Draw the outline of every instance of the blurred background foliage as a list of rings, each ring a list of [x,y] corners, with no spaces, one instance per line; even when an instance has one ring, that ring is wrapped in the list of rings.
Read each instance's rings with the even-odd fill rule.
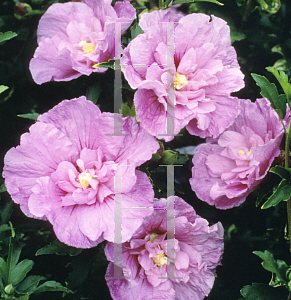
[[[89,77],[84,76],[69,82],[49,82],[38,86],[32,79],[28,66],[37,45],[36,32],[39,19],[52,3],[69,1],[45,0],[27,0],[25,4],[17,0],[0,0],[0,32],[4,33],[10,31],[15,32],[17,36],[0,43],[0,84],[8,87],[0,96],[0,171],[3,167],[3,159],[7,150],[18,145],[21,133],[27,132],[33,120],[17,117],[17,115],[32,113],[44,113],[64,99],[69,99],[85,95],[99,106],[102,111],[113,111],[114,89],[114,70],[110,69],[104,74],[93,74]],[[171,152],[167,152],[171,159],[175,156],[183,166],[175,169],[176,193],[193,206],[197,213],[208,220],[211,224],[221,221],[225,229],[225,251],[222,266],[217,268],[217,277],[213,290],[207,299],[216,300],[236,300],[242,297],[240,291],[245,285],[250,285],[254,282],[268,284],[270,280],[270,273],[261,267],[261,259],[251,252],[268,250],[278,259],[285,260],[287,264],[291,264],[288,242],[284,233],[286,222],[285,203],[281,202],[278,206],[265,210],[256,207],[256,193],[251,194],[242,206],[225,211],[220,211],[197,199],[188,182],[191,175],[191,155],[184,156]],[[251,76],[251,72],[266,76],[271,82],[275,82],[273,75],[264,69],[269,66],[273,66],[291,76],[291,0],[221,0],[219,5],[213,1],[177,1],[173,3],[180,3],[178,10],[186,13],[203,13],[223,18],[230,26],[232,43],[237,52],[238,60],[245,77],[245,88],[233,95],[254,100],[260,97],[259,90]],[[17,239],[27,245],[22,249],[20,260],[31,259],[35,264],[30,274],[36,274],[58,282],[75,292],[66,295],[64,299],[111,299],[104,277],[107,265],[106,259],[103,253],[104,243],[93,249],[80,251],[56,242],[50,223],[26,218],[17,205],[11,204],[10,196],[5,192],[0,194],[1,198],[0,206],[1,224],[7,224],[9,219],[14,227]],[[164,197],[166,192],[166,168],[156,168],[159,159],[141,167],[151,176],[157,196]],[[202,140],[183,132],[184,135],[169,143],[165,143],[161,153],[176,148],[197,145]],[[138,0],[132,2],[140,13],[157,9],[158,1]],[[9,245],[10,231],[6,230],[0,233],[1,258],[7,259]],[[123,101],[132,107],[133,92],[124,79]],[[62,299],[62,292],[31,295],[31,299]],[[123,37],[124,45],[128,44],[131,38],[138,34],[135,22]],[[285,288],[278,288],[275,299],[287,299]],[[274,181],[271,174],[266,180]],[[0,185],[4,182],[0,177]]]

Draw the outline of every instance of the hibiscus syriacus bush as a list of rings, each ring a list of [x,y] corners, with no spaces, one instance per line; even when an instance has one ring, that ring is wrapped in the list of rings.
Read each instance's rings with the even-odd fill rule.
[[[34,0],[16,4],[13,15],[5,15],[7,11],[13,12],[14,1],[0,1],[0,49],[8,48],[0,54],[0,116],[5,134],[3,145],[3,171],[0,183],[0,236],[0,299],[29,299],[32,292],[57,290],[67,293],[52,299],[125,300],[210,300],[291,299],[291,267],[282,260],[291,261],[284,228],[288,228],[291,250],[291,214],[290,121],[291,89],[288,51],[291,39],[288,24],[291,7],[290,1],[267,1],[227,0],[199,0]],[[21,247],[25,242],[30,258],[44,254],[54,254],[67,256],[44,255],[34,260],[42,274],[24,278],[33,263],[26,260],[16,265]],[[262,266],[274,274],[270,283],[260,271],[260,262],[250,259],[253,252],[263,260]],[[38,289],[39,282],[47,274],[58,277],[61,285],[51,280]],[[277,77],[277,86],[264,76],[249,73],[253,71]],[[276,260],[269,251],[261,252],[256,249],[267,249],[283,256]],[[281,12],[274,12],[276,5],[283,8]],[[9,53],[18,55],[9,60]],[[264,68],[268,61],[273,67]],[[276,63],[278,53],[282,56]]]
[[[197,152],[193,158],[192,178],[190,179],[190,183],[198,198],[220,209],[227,209],[240,205],[246,198],[260,183],[267,173],[275,157],[279,155],[280,151],[279,147],[284,133],[284,129],[279,117],[275,111],[271,108],[268,99],[262,98],[253,103],[249,100],[240,100],[241,114],[237,117],[232,125],[216,139],[209,139],[208,142],[197,147]],[[289,109],[284,122],[289,124]]]
[[[125,136],[112,136],[114,129],[114,114],[108,113],[101,113],[98,107],[83,97],[71,100],[65,100],[49,111],[39,117],[37,123],[30,127],[30,132],[22,135],[20,146],[10,149],[7,153],[4,160],[5,164],[3,175],[7,189],[14,201],[19,204],[22,210],[27,216],[47,220],[52,224],[57,237],[66,244],[80,248],[87,248],[95,246],[105,239],[113,242],[115,232],[114,219],[115,193],[122,193],[122,208],[136,208],[123,211],[122,227],[122,241],[127,241],[141,224],[144,217],[152,213],[153,201],[153,190],[150,181],[146,175],[135,168],[151,158],[152,154],[158,150],[159,146],[158,142],[136,123],[135,119],[128,117],[124,119],[122,125]],[[114,180],[122,180],[122,191],[115,191]],[[121,168],[121,178],[115,178],[115,170]]]
[[[107,283],[113,300],[121,300],[134,299],[139,300],[162,299],[191,300],[189,299],[201,300],[209,294],[214,282],[216,266],[220,264],[224,247],[223,240],[223,228],[220,222],[209,227],[208,221],[197,215],[192,207],[181,198],[173,195],[167,199],[155,199],[153,214],[145,218],[143,223],[128,242],[122,244],[122,259],[123,275],[126,279],[114,279],[114,243],[107,243],[105,250],[106,257],[110,261],[106,275]],[[167,226],[175,226],[175,236],[173,242],[173,258],[169,252],[170,241],[167,237]],[[172,279],[167,273],[167,268],[170,264],[174,264],[174,276]]]
[[[244,87],[243,75],[238,64],[235,49],[231,46],[229,28],[225,21],[219,18],[202,14],[192,14],[185,16],[176,13],[172,10],[165,10],[142,14],[139,25],[145,32],[137,36],[128,46],[125,50],[121,61],[124,75],[131,87],[138,89],[134,97],[137,118],[145,129],[152,134],[167,141],[171,140],[174,136],[159,136],[167,133],[167,105],[171,105],[167,98],[167,87],[175,89],[174,116],[173,115],[175,135],[185,126],[190,133],[202,137],[212,136],[216,137],[226,128],[230,125],[239,113],[239,100],[235,97],[231,97],[230,94]],[[170,53],[167,37],[170,22],[174,23],[173,53]],[[168,76],[171,76],[171,86],[168,85]]]
[[[110,0],[86,0],[82,2],[57,3],[50,6],[40,20],[37,31],[38,43],[38,47],[30,63],[30,71],[35,82],[39,84],[53,80],[58,81],[68,81],[81,76],[82,74],[89,75],[93,72],[105,72],[107,68],[93,68],[93,65],[104,62],[119,56],[121,53],[115,53],[115,22],[122,22],[121,28],[123,32],[128,28],[136,16],[136,12],[132,5],[127,1],[117,2],[113,8]],[[119,52],[121,47],[117,47]]]

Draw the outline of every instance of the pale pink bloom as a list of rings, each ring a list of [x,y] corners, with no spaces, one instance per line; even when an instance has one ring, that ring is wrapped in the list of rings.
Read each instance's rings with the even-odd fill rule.
[[[53,80],[58,81],[68,81],[81,76],[82,74],[89,75],[93,72],[104,72],[108,69],[102,68],[93,68],[93,65],[113,59],[121,53],[121,45],[118,49],[118,53],[115,53],[115,22],[122,22],[122,33],[128,28],[136,16],[136,11],[128,1],[116,2],[114,9],[111,5],[111,0],[85,0],[81,2],[56,3],[50,6],[44,15],[40,19],[37,32],[38,46],[30,63],[30,71],[35,82],[39,84]]]
[[[198,198],[221,209],[226,209],[238,206],[245,201],[246,197],[258,186],[267,173],[275,157],[279,155],[280,151],[279,146],[281,142],[284,132],[283,126],[276,112],[271,108],[268,99],[262,98],[253,103],[249,100],[240,100],[241,112],[232,125],[216,139],[209,139],[206,144],[199,145],[193,159],[192,177],[190,183]],[[286,116],[288,119],[289,113],[288,108]]]
[[[212,288],[215,277],[215,269],[220,263],[223,250],[223,226],[219,223],[210,226],[206,220],[196,214],[193,208],[181,198],[172,196],[167,199],[155,199],[154,205],[155,209],[152,215],[146,217],[142,225],[134,234],[130,241],[126,242],[122,245],[122,258],[114,258],[114,243],[106,243],[105,252],[107,259],[111,261],[107,269],[106,278],[111,295],[114,300],[158,300],[162,299],[173,300],[202,300],[207,296]],[[120,267],[122,262],[124,280],[114,278],[114,263]],[[175,226],[175,239],[167,238],[167,226]],[[169,265],[173,266],[175,278],[170,278],[166,271]],[[167,204],[175,209],[167,209]],[[172,251],[168,250],[172,244]]]
[[[27,216],[47,220],[52,224],[57,238],[66,244],[80,248],[87,248],[95,246],[105,239],[113,242],[115,234],[115,223],[114,218],[115,198],[117,194],[121,196],[122,216],[122,241],[127,241],[141,224],[145,216],[151,214],[154,194],[151,183],[145,173],[139,171],[135,168],[148,160],[159,148],[158,142],[136,123],[135,119],[128,117],[123,119],[122,123],[123,131],[128,136],[110,136],[114,131],[114,113],[101,113],[97,106],[83,97],[71,100],[65,100],[43,115],[39,116],[38,121],[30,127],[30,132],[22,135],[20,145],[8,151],[4,159],[4,170],[3,175],[7,189],[13,199]],[[121,182],[121,191],[115,188],[117,180]],[[116,176],[117,168],[121,168],[120,177]],[[123,209],[132,207],[136,209]]]
[[[138,88],[134,98],[137,116],[143,127],[152,134],[167,141],[173,138],[158,136],[166,133],[167,111],[167,105],[171,105],[167,99],[167,80],[170,75],[171,87],[175,89],[174,117],[176,135],[185,125],[190,133],[203,137],[212,136],[216,137],[226,128],[231,125],[234,119],[239,113],[239,102],[237,98],[229,96],[232,92],[240,90],[244,86],[243,75],[239,67],[235,50],[231,45],[229,28],[224,20],[211,15],[211,22],[209,16],[202,14],[192,14],[185,16],[175,13],[171,10],[161,10],[150,13],[146,13],[141,16],[140,25],[144,32],[133,39],[125,50],[121,61],[123,73],[132,88]],[[174,22],[174,38],[173,53],[167,45],[168,22]]]

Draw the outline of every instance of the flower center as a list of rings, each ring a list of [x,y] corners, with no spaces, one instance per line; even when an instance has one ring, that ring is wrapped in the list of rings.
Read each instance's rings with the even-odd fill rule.
[[[246,156],[246,155],[251,153],[252,151],[251,150],[247,151],[247,154],[245,151],[241,150],[239,150],[239,155],[242,156]]]
[[[252,151],[250,150],[246,152],[242,150],[238,150],[239,155],[242,156],[246,157],[250,154],[251,154]],[[250,160],[245,160],[248,162],[250,162]]]
[[[85,175],[80,174],[78,177],[78,180],[82,187],[88,188],[90,186],[90,182],[92,179],[93,178],[92,175],[87,172],[88,173],[83,174]]]
[[[82,50],[86,53],[94,53],[94,47],[92,43],[86,43],[85,41],[81,41],[79,44],[79,46],[83,47]]]
[[[184,85],[188,84],[188,82],[185,75],[184,75],[177,73],[175,74],[174,87],[174,88],[178,90],[182,88]]]
[[[167,258],[165,254],[157,254],[156,257],[159,260],[157,260],[154,258],[152,258],[153,262],[157,265],[159,266],[163,266],[163,265],[167,264]]]

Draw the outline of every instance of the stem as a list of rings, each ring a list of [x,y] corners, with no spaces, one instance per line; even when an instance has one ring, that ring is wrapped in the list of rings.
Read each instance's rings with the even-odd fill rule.
[[[290,135],[290,124],[288,130],[285,131],[285,168],[289,168],[289,153]],[[291,251],[291,199],[287,200],[287,213],[288,225],[289,243],[290,243],[289,247],[290,253]]]
[[[159,9],[163,9],[164,3],[163,4],[164,1],[163,0],[159,0]]]

